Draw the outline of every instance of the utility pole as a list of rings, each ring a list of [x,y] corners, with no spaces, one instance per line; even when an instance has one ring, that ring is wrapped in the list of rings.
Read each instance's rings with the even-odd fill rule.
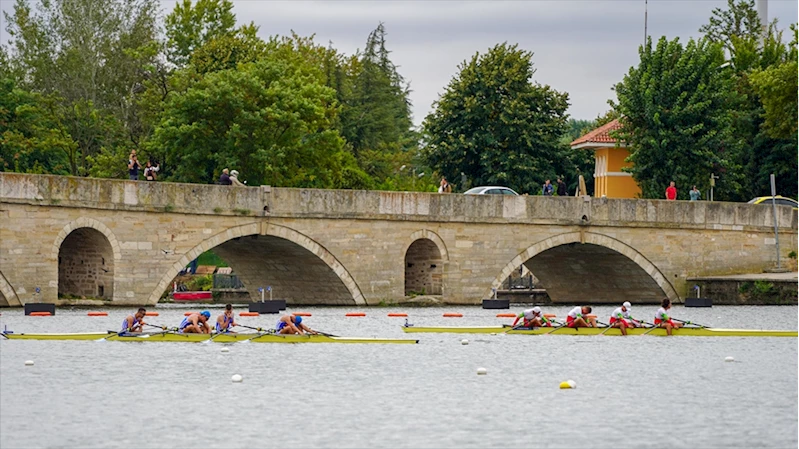
[[[777,263],[777,270],[781,270],[780,251],[779,246],[778,225],[776,209],[776,198],[775,175],[771,173],[770,177],[770,181],[772,201],[772,209],[774,228],[775,240]]]
[[[645,11],[644,32],[644,47],[646,47],[647,40],[648,34],[647,29],[648,9],[648,0],[645,0]]]
[[[719,179],[719,177],[714,175],[715,174],[711,174],[710,181],[710,200],[712,203],[713,199],[713,192],[715,185],[715,180],[718,179]]]

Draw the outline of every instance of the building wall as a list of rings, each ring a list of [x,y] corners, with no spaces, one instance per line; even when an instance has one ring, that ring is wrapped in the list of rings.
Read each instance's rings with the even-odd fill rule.
[[[624,160],[629,156],[629,152],[626,148],[606,147],[595,149],[595,197],[620,198],[636,198],[640,196],[641,190],[630,174],[621,170],[632,165]]]

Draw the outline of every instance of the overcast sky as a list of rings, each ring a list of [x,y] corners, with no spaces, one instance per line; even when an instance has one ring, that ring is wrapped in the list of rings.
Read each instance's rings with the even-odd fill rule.
[[[318,42],[326,45],[330,40],[339,51],[349,54],[363,48],[368,35],[382,20],[388,33],[387,46],[400,72],[411,85],[414,121],[418,125],[431,110],[433,104],[457,71],[457,66],[476,52],[484,52],[493,45],[506,41],[534,53],[535,81],[569,93],[570,103],[569,114],[576,119],[592,119],[608,110],[607,100],[613,97],[610,87],[621,79],[626,71],[638,62],[637,49],[644,39],[644,0],[604,0],[452,1],[287,1],[233,0],[238,21],[242,23],[252,21],[259,26],[261,37],[289,34],[293,30],[301,35],[315,34]],[[687,39],[698,36],[698,28],[707,22],[714,7],[726,7],[726,0],[648,0],[648,32],[650,36]],[[782,29],[797,21],[797,0],[769,0],[768,6],[769,19],[778,18]],[[174,0],[161,0],[165,14],[172,10]],[[0,0],[3,11],[11,9],[12,0]],[[3,22],[2,42],[8,40]]]

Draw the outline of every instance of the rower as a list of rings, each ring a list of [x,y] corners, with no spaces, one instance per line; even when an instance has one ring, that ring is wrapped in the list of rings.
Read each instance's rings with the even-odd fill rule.
[[[593,309],[589,306],[576,306],[567,314],[566,321],[566,326],[571,328],[588,327],[597,327],[596,318],[592,315],[588,315]]]
[[[618,327],[623,335],[627,335],[627,327],[637,327],[636,321],[631,317],[630,312],[631,306],[630,302],[624,302],[622,306],[614,310],[611,315],[609,322],[610,327]]]
[[[133,333],[142,333],[142,327],[146,324],[143,319],[147,311],[143,308],[139,308],[136,314],[127,316],[123,321],[121,330],[118,334]]]
[[[542,315],[540,307],[537,306],[526,310],[518,314],[511,327],[515,328],[518,321],[522,318],[522,327],[528,328],[549,326],[550,328],[552,325],[548,318]]]
[[[276,325],[276,332],[279,334],[303,334],[306,332],[316,335],[317,333],[301,322],[303,317],[292,314],[290,315],[285,315],[281,316]]]
[[[223,314],[219,315],[215,327],[217,333],[233,333],[230,328],[239,325],[234,321],[234,317],[232,309],[232,304],[226,304]]]
[[[201,333],[210,334],[210,327],[207,321],[210,319],[210,312],[206,310],[200,313],[193,313],[183,319],[183,320],[177,330],[182,333]]]
[[[672,330],[682,327],[682,324],[676,322],[671,319],[667,312],[671,307],[670,299],[666,298],[662,300],[661,307],[657,311],[655,315],[654,322],[655,326],[665,328],[668,336],[672,336]]]

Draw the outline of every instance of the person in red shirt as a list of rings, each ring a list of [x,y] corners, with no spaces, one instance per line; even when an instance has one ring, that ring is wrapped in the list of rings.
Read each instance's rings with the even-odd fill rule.
[[[676,200],[677,196],[677,190],[675,186],[675,182],[671,180],[669,187],[667,187],[665,192],[667,201],[668,200]]]

